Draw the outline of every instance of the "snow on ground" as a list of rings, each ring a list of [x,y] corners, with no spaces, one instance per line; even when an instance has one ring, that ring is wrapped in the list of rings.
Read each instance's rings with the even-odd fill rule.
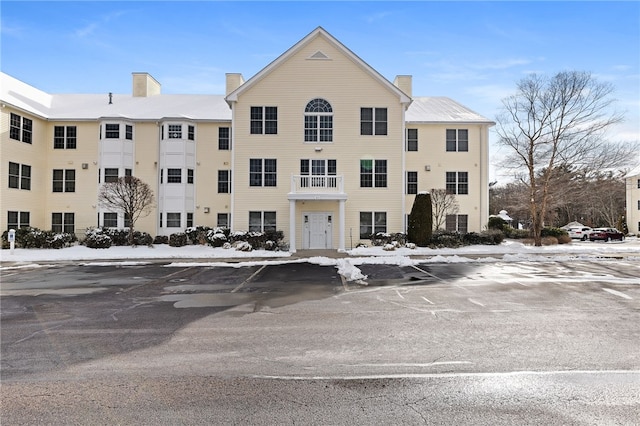
[[[235,267],[307,262],[320,265],[335,266],[340,274],[348,281],[358,281],[367,279],[357,266],[365,264],[388,264],[402,266],[416,265],[422,263],[506,262],[541,261],[561,261],[625,256],[627,260],[640,260],[640,239],[629,238],[622,242],[574,242],[570,244],[538,247],[525,245],[520,242],[508,240],[497,246],[476,245],[453,249],[403,248],[392,251],[385,251],[380,247],[357,248],[347,251],[348,257],[336,257],[314,256],[305,258],[286,252],[276,252],[259,250],[248,252],[202,246],[171,247],[167,245],[128,247],[112,247],[108,249],[92,249],[79,245],[62,249],[14,249],[13,253],[9,250],[0,250],[0,271],[4,270],[29,267],[48,266],[45,262],[75,262],[89,265],[118,264],[123,266],[143,264],[153,260],[183,260],[168,264],[169,267],[201,265]]]

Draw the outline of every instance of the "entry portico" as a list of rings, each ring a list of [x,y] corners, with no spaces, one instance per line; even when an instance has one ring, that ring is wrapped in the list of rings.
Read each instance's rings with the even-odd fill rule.
[[[293,175],[291,181],[291,191],[288,195],[290,210],[289,238],[290,244],[289,251],[297,252],[296,242],[297,238],[296,232],[299,220],[302,225],[302,249],[333,249],[333,212],[323,208],[327,203],[338,202],[338,251],[345,251],[345,204],[348,196],[344,191],[344,176],[329,175],[325,176]],[[309,202],[299,214],[297,206],[299,202],[304,203]]]

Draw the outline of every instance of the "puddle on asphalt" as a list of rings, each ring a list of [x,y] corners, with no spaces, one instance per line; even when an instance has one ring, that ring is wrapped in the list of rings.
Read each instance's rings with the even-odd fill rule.
[[[6,297],[11,296],[38,296],[43,295],[66,296],[74,296],[90,294],[104,291],[108,289],[104,287],[93,287],[89,288],[83,287],[78,287],[76,288],[46,289],[24,289],[4,290],[0,290],[0,296]]]
[[[195,294],[176,294],[161,296],[160,300],[168,302],[175,302],[173,307],[180,308],[214,307],[228,307],[240,305],[248,303],[254,300],[255,298],[252,294],[248,293],[199,293]]]
[[[226,307],[232,307],[250,304],[254,305],[254,312],[260,311],[260,307],[276,308],[311,300],[317,300],[331,297],[334,293],[326,289],[310,288],[301,289],[297,286],[291,289],[291,293],[272,292],[208,293],[188,293],[163,295],[158,299],[165,302],[174,302],[174,308]],[[205,286],[201,285],[194,286],[184,285],[182,286],[166,287],[165,290],[179,291],[198,290],[202,290],[206,287],[215,287],[216,285]]]

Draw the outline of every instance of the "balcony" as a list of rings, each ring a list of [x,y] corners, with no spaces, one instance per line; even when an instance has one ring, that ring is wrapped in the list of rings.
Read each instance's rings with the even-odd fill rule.
[[[344,192],[344,177],[340,175],[293,175],[291,179],[291,191],[288,195],[288,200],[346,200],[347,196]]]

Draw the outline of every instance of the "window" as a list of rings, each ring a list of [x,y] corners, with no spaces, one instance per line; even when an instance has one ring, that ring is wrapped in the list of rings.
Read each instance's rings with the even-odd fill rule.
[[[167,170],[167,183],[181,183],[181,169],[171,168]]]
[[[187,183],[189,184],[193,184],[194,182],[194,170],[192,169],[187,169]]]
[[[449,152],[468,152],[468,129],[446,129],[446,151]]]
[[[468,194],[468,172],[446,172],[446,191],[450,194]]]
[[[638,200],[637,204],[638,202],[638,210],[640,210],[640,200]]]
[[[30,227],[30,212],[8,211],[7,226],[8,224],[7,230],[12,229],[16,230],[20,228]]]
[[[446,231],[456,231],[462,233],[468,233],[468,215],[446,215]]]
[[[360,212],[360,239],[370,239],[372,235],[379,232],[386,233],[387,231],[387,216],[386,212]]]
[[[361,135],[387,135],[387,108],[361,108]]]
[[[276,159],[250,159],[250,186],[268,186],[273,187],[277,186],[277,163]]]
[[[231,175],[229,170],[218,170],[218,193],[230,193],[231,181]]]
[[[220,127],[218,133],[218,149],[221,150],[229,150],[230,148],[230,129],[227,127]]]
[[[53,176],[52,180],[53,184],[53,192],[75,192],[75,169],[53,169]]]
[[[637,184],[638,189],[640,189],[640,179],[638,179]]]
[[[418,129],[407,129],[407,151],[418,151]]]
[[[119,130],[119,124],[105,124],[105,138],[110,139],[119,139],[120,135]]]
[[[133,126],[131,125],[125,125],[125,139],[130,140],[134,139],[133,138]]]
[[[105,183],[110,182],[117,182],[118,180],[118,168],[105,168],[104,171],[104,181]]]
[[[54,149],[76,149],[76,143],[77,139],[76,130],[76,126],[54,126]]]
[[[332,142],[333,130],[333,118],[331,105],[325,99],[316,98],[309,102],[305,109],[305,114],[304,118],[305,126],[304,132],[305,136],[305,142]]]
[[[32,142],[32,129],[33,125],[31,119],[25,118],[11,112],[10,117],[10,138],[16,140],[31,144]]]
[[[126,228],[130,228],[131,226],[131,218],[129,214],[125,213],[124,216],[124,227]]]
[[[181,139],[182,137],[182,125],[178,124],[169,124],[168,127],[168,138],[171,139]]]
[[[188,128],[188,140],[195,140],[195,127],[191,125],[189,125]]]
[[[272,211],[249,211],[249,231],[253,232],[257,232],[276,231],[276,212]]]
[[[407,171],[407,186],[406,193],[409,194],[417,194],[418,192],[418,173],[415,171]]]
[[[181,213],[167,213],[167,221],[166,226],[169,227],[177,228],[181,227]]]
[[[103,216],[103,225],[104,227],[117,228],[118,226],[118,222],[117,213],[114,213],[110,212],[108,213],[104,213]]]
[[[360,160],[360,187],[387,187],[387,160]]]
[[[277,107],[269,106],[264,107],[260,106],[256,107],[252,106],[250,110],[250,134],[277,134]]]
[[[324,187],[333,188],[337,187],[337,180],[336,176],[337,166],[337,160],[333,159],[324,160],[326,159],[300,159],[300,173],[302,176],[300,183],[301,187]]]
[[[52,213],[52,231],[58,233],[75,233],[75,224],[74,213]]]
[[[189,227],[193,227],[193,214],[192,212],[188,212],[187,215],[187,221],[186,226]]]
[[[217,227],[222,228],[229,228],[230,223],[229,218],[229,214],[227,213],[218,213],[217,216]]]
[[[30,190],[31,182],[31,166],[27,165],[9,162],[8,183],[9,188],[13,188],[26,190]]]

